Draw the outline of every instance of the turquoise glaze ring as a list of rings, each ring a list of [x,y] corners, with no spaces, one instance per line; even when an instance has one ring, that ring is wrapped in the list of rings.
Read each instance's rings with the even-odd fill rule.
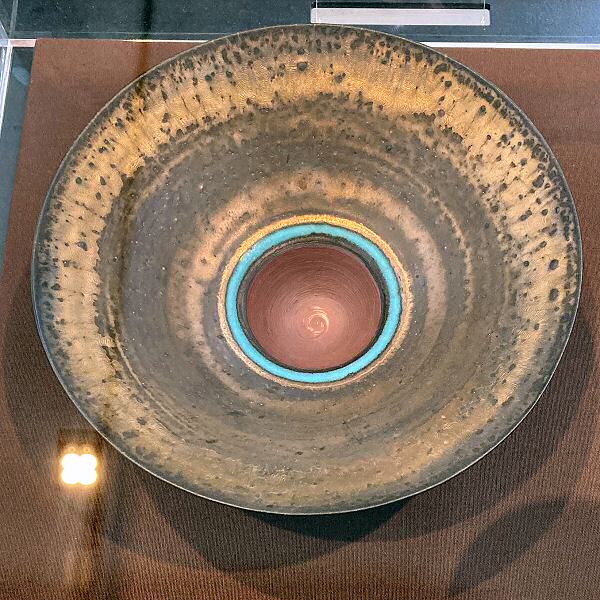
[[[241,351],[255,364],[274,376],[300,383],[316,384],[337,382],[356,374],[366,368],[384,352],[394,337],[399,326],[402,309],[401,291],[397,276],[387,256],[375,243],[356,232],[346,228],[325,223],[307,223],[280,228],[264,236],[251,246],[240,258],[233,271],[227,284],[225,300],[226,317],[231,334]],[[327,371],[309,372],[291,369],[275,362],[268,357],[250,341],[240,318],[238,306],[238,298],[243,281],[253,265],[267,254],[283,244],[303,240],[312,236],[322,236],[330,239],[332,243],[340,242],[355,247],[375,265],[379,273],[387,302],[385,316],[381,330],[371,346],[361,355],[348,364]]]

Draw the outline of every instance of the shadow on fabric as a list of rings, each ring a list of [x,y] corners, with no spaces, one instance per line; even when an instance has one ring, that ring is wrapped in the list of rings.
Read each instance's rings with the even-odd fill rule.
[[[281,599],[301,598],[283,584],[274,591],[270,570],[307,563],[325,555],[366,544],[365,549],[352,551],[377,557],[386,547],[398,564],[397,585],[402,585],[401,569],[418,568],[403,552],[417,552],[413,560],[418,561],[420,540],[434,532],[440,532],[492,509],[547,467],[551,478],[554,461],[560,462],[560,478],[555,479],[555,500],[517,507],[487,526],[458,561],[455,574],[448,573],[453,594],[460,594],[499,573],[537,542],[559,517],[586,461],[594,430],[594,411],[581,417],[582,399],[591,393],[586,387],[594,366],[594,341],[584,313],[580,314],[564,357],[548,389],[530,415],[502,445],[465,472],[446,483],[412,499],[357,513],[307,517],[291,517],[249,512],[225,506],[193,496],[142,471],[109,447],[106,452],[113,464],[111,492],[102,531],[106,539],[143,556],[193,568],[206,561],[221,570],[235,574],[257,590],[273,592]],[[9,413],[25,455],[41,478],[47,478],[48,457],[54,455],[57,428],[85,426],[85,421],[66,396],[47,361],[39,341],[32,312],[28,276],[19,283],[6,328],[3,362],[5,392]],[[160,535],[151,535],[153,524],[142,521],[131,506],[123,510],[133,490],[147,498],[150,507],[164,518],[169,529],[187,543],[188,550],[166,544]],[[505,547],[502,557],[478,562],[485,546]],[[131,531],[143,528],[150,530],[143,535],[130,535]],[[514,539],[519,530],[523,534],[516,543]],[[336,580],[335,570],[326,575]]]

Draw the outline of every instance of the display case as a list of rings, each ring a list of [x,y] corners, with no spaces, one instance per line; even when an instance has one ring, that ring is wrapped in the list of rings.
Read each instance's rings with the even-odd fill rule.
[[[58,598],[387,599],[392,598],[483,600],[499,598],[595,600],[600,585],[600,423],[597,402],[600,379],[600,212],[596,201],[598,160],[600,160],[600,6],[596,0],[580,0],[574,3],[534,0],[371,1],[225,0],[218,3],[158,0],[0,0],[0,598],[58,599]],[[414,112],[415,135],[435,142],[404,154],[398,170],[431,172],[455,163],[410,162],[421,151],[425,157],[448,144],[464,144],[468,175],[495,171],[496,160],[505,170],[498,176],[498,192],[488,199],[486,185],[460,187],[467,199],[473,191],[489,204],[489,216],[481,219],[475,213],[461,217],[460,209],[431,219],[431,228],[411,229],[410,243],[441,251],[440,265],[456,250],[434,232],[451,222],[461,250],[470,256],[464,275],[457,266],[468,292],[470,284],[480,276],[490,286],[475,292],[473,301],[516,311],[540,282],[538,307],[522,314],[518,344],[500,327],[487,337],[506,335],[506,344],[497,348],[530,348],[544,358],[550,346],[559,349],[545,363],[530,362],[526,351],[515,350],[515,359],[485,376],[502,382],[521,375],[544,391],[520,412],[503,434],[485,428],[508,412],[517,400],[509,394],[507,404],[473,384],[455,417],[449,408],[429,410],[445,422],[434,433],[441,447],[461,436],[449,432],[475,411],[474,397],[485,396],[488,420],[468,438],[480,460],[468,468],[464,447],[456,451],[456,466],[433,482],[381,500],[346,502],[342,492],[332,492],[334,499],[313,510],[271,500],[268,504],[230,500],[247,496],[221,488],[222,494],[202,493],[202,488],[180,471],[149,467],[153,462],[133,441],[147,423],[143,415],[115,435],[91,410],[87,411],[66,367],[65,350],[55,351],[52,337],[61,335],[59,286],[46,294],[40,275],[48,265],[33,251],[37,231],[38,249],[45,239],[44,230],[60,219],[43,204],[49,189],[51,198],[71,194],[81,200],[76,186],[87,185],[87,178],[74,169],[70,189],[65,182],[72,162],[84,153],[88,137],[78,137],[90,122],[117,123],[116,134],[139,117],[105,112],[126,98],[107,104],[124,88],[156,66],[181,53],[225,36],[260,28],[296,25],[356,26],[423,44],[425,95],[415,91],[416,105],[427,107]],[[203,342],[214,355],[206,361],[219,371],[219,385],[206,391],[214,396],[216,407],[225,402],[231,373],[248,365],[251,376],[236,383],[239,396],[254,395],[251,410],[267,423],[288,402],[319,401],[322,387],[288,395],[279,392],[279,380],[242,357],[232,328]],[[408,383],[400,371],[394,371],[394,381],[368,380],[355,397],[373,395],[368,410],[357,402],[353,413],[332,426],[332,438],[347,435],[354,455],[365,458],[360,467],[345,477],[349,488],[357,474],[378,471],[365,485],[365,498],[375,489],[385,470],[367,453],[370,410],[386,402],[394,386],[400,389]],[[168,163],[158,152],[184,136],[187,103],[194,95],[172,100],[166,88],[162,92],[169,109],[162,109],[153,134],[143,127],[128,134],[149,155],[156,150],[156,166]],[[502,291],[502,304],[495,297],[494,272],[504,269],[518,280],[515,269],[535,268],[535,259],[521,254],[535,241],[535,252],[545,252],[565,232],[562,255],[545,256],[528,283]],[[154,319],[142,326],[131,317],[125,327],[138,327],[143,345],[161,350],[152,367],[158,373],[171,359],[163,338],[150,336],[163,317],[160,293],[139,305],[140,312],[154,304]],[[236,452],[251,425],[239,425],[247,410],[232,404],[222,417],[226,420],[226,433],[203,436],[207,454],[220,451],[223,436]],[[467,136],[439,123],[453,112],[445,97],[468,84],[458,107],[480,100],[467,132],[482,146],[476,153]],[[316,472],[321,460],[325,464],[330,438],[290,453],[295,462],[286,463],[277,475],[277,485],[293,480],[294,464],[300,470],[314,451]],[[454,353],[456,371],[464,364],[494,362],[483,343],[480,358],[475,351],[477,333],[470,333],[455,347],[454,336],[447,334],[448,352]],[[89,238],[53,238],[48,254],[67,269],[74,245],[87,251]],[[400,283],[407,315],[419,315],[418,300],[427,297],[412,291],[428,284],[408,274]],[[128,393],[140,371],[142,347],[114,383],[114,398]],[[373,218],[373,240],[393,234],[396,226],[384,227],[368,212],[355,214],[357,225],[351,232],[363,232]],[[356,134],[364,146],[381,132],[360,95],[351,114],[363,110],[368,127]],[[203,425],[172,417],[181,429],[159,419],[154,432],[176,431],[182,443]],[[386,203],[381,198],[393,176],[374,168],[378,197],[363,181],[355,185],[374,194],[373,206]],[[544,331],[546,304],[565,299],[570,310],[550,307],[548,320],[556,319],[557,328],[536,348],[539,330]],[[246,192],[258,203],[276,191],[260,187],[260,176],[236,190],[242,200]],[[236,167],[216,142],[213,153],[226,165],[232,180],[237,169],[256,166],[240,151]],[[92,344],[100,350],[96,373],[103,369],[105,356],[116,362],[110,331]],[[105,148],[119,144],[110,135],[95,157],[85,157],[81,164],[92,173],[103,166]],[[393,154],[396,119],[369,156]],[[226,145],[231,156],[246,144],[243,135],[256,124],[242,123]],[[318,157],[329,165],[345,160],[343,151],[326,145]],[[197,265],[196,280],[202,279],[203,268],[209,269],[212,258],[198,254],[179,263]],[[389,317],[391,290],[379,288],[380,295],[365,301],[370,308],[379,301]],[[325,84],[347,84],[353,75],[336,71],[333,60]],[[147,80],[140,80],[139,112],[154,100]],[[305,164],[287,150],[286,168],[319,170],[307,159]],[[99,200],[114,183],[102,175],[89,197]],[[380,95],[381,104],[371,102],[375,116],[394,106],[394,98]],[[189,75],[208,95],[214,74]],[[530,177],[514,197],[504,199],[509,182]],[[495,263],[489,245],[516,244]],[[230,289],[228,282],[217,292],[208,286],[199,296],[198,304],[213,293],[218,300]],[[189,301],[183,286],[170,291],[172,306]],[[378,423],[377,434],[388,435],[396,424],[394,411],[388,413],[388,424]],[[72,329],[69,348],[87,334],[83,321]],[[101,397],[107,377],[90,384],[87,395]],[[265,302],[277,294],[283,304],[286,296],[285,285],[262,294]],[[313,328],[325,328],[329,321],[318,312],[310,315]],[[247,470],[247,488],[258,486],[259,468]],[[423,257],[422,280],[435,280],[434,269]],[[168,384],[182,387],[193,376],[178,365],[180,380]],[[372,74],[357,67],[354,80],[365,86]],[[223,216],[207,217],[204,232],[217,229]],[[146,284],[141,275],[150,259],[139,260],[139,279],[133,279],[141,290]],[[289,436],[306,441],[312,433],[306,429],[299,433],[289,425]],[[123,169],[119,176],[135,194],[134,177]],[[214,308],[214,320],[230,318],[227,306]],[[69,292],[82,293],[88,279],[77,279],[78,290],[62,291],[67,305]],[[353,324],[353,335],[343,343],[351,347],[365,315]],[[240,232],[253,210],[238,210]],[[310,63],[294,56],[294,76]],[[309,174],[298,185],[308,195],[312,188]],[[323,420],[335,413],[337,400],[323,409]],[[355,125],[335,114],[341,132]],[[446,371],[444,385],[453,390],[455,373]],[[456,311],[453,331],[468,327]],[[501,223],[503,203],[517,206]],[[427,69],[436,74],[443,89],[438,94]],[[416,386],[422,391],[440,374],[425,378]],[[380,336],[387,322],[382,316],[374,326]],[[503,119],[523,129],[500,130]],[[268,165],[259,164],[266,182],[272,177]],[[166,134],[164,145],[154,149],[154,137]],[[247,310],[248,301],[236,299],[236,311]],[[364,263],[381,285],[375,267],[365,258]],[[176,76],[185,79],[185,64],[177,65]],[[423,451],[424,458],[437,452],[435,443]],[[406,407],[398,406],[397,414],[414,418]],[[257,123],[271,108],[256,109]],[[440,202],[452,193],[441,184]],[[557,204],[545,209],[543,194]],[[44,334],[45,323],[52,321],[52,334]],[[214,137],[201,142],[213,151]],[[286,69],[272,75],[273,87]],[[96,215],[100,224],[109,223],[110,217]],[[480,255],[467,249],[482,243]],[[182,356],[186,360],[201,348],[194,348]],[[584,257],[586,275],[581,278],[581,256]],[[309,372],[302,367],[295,385]],[[200,198],[205,186],[193,184]],[[67,245],[67,254],[50,254]],[[180,243],[174,223],[173,245]],[[406,211],[404,225],[416,216]],[[242,78],[239,88],[255,84]],[[541,180],[527,170],[539,168]],[[335,167],[322,179],[335,178]],[[213,179],[228,179],[220,170]],[[227,110],[239,110],[233,99]],[[343,220],[326,222],[340,228]],[[251,112],[255,107],[250,97],[246,101]],[[422,196],[434,200],[435,190]],[[443,269],[452,276],[453,263]],[[283,455],[290,449],[274,445]],[[236,266],[225,268],[231,278]],[[366,289],[370,280],[361,280],[361,288]],[[435,110],[429,104],[435,90]],[[379,64],[388,67],[384,53]],[[303,498],[299,485],[293,493]],[[372,174],[363,166],[363,178]],[[498,236],[492,235],[497,218]],[[213,258],[222,251],[217,243]],[[85,212],[78,213],[83,227]],[[494,143],[488,155],[485,144]],[[277,305],[268,309],[277,316]]]

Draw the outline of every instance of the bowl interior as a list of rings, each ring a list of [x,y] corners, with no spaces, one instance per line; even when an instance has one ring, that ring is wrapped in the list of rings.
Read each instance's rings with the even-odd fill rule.
[[[462,66],[432,50],[392,36],[350,28],[298,26],[259,30],[207,43],[162,64],[121,92],[95,119],[70,151],[50,192],[41,218],[34,256],[35,303],[41,335],[59,377],[82,412],[121,451],[154,474],[198,494],[240,506],[277,512],[308,513],[352,510],[404,497],[443,481],[486,453],[520,421],[543,390],[562,352],[574,318],[580,283],[580,243],[574,206],[562,174],[547,145],[525,117],[502,93]],[[253,360],[240,343],[227,313],[227,291],[245,257],[259,242],[292,226],[343,231],[375,247],[399,287],[398,319],[379,351],[341,378],[293,380]],[[384,328],[390,297],[377,269],[339,237],[326,235],[271,256],[241,288],[238,307],[253,346],[281,366],[301,372],[330,372],[366,354]],[[330,319],[331,346],[304,345],[306,332],[323,331]]]

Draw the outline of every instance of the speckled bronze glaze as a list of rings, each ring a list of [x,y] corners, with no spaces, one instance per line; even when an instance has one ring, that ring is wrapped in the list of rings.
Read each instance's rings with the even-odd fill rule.
[[[33,293],[39,329],[51,362],[71,398],[93,425],[126,455],[155,475],[197,494],[243,507],[284,513],[313,513],[352,510],[406,497],[447,479],[481,457],[509,433],[535,403],[559,361],[574,320],[581,279],[581,248],[575,209],[560,168],[539,133],[509,99],[475,73],[435,51],[395,37],[353,28],[301,26],[258,30],[207,43],[169,60],[123,90],[91,123],[69,152],[49,193],[39,224],[33,263]],[[248,238],[282,220],[298,221],[312,213],[357,223],[385,242],[395,258],[394,269],[402,286],[403,308],[399,331],[382,358],[356,376],[330,385],[306,385],[270,378],[246,364],[230,340],[222,318],[222,280]]]

